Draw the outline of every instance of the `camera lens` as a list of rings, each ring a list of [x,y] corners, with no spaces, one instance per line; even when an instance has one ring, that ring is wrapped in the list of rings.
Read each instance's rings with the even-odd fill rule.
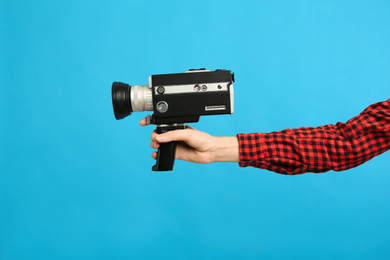
[[[127,84],[119,82],[113,82],[112,87],[112,100],[114,113],[115,117],[117,120],[125,118],[125,117],[130,115],[133,111],[131,103],[131,86]]]
[[[125,118],[127,116],[131,115],[132,112],[153,111],[153,100],[151,87],[150,89],[148,85],[139,86],[141,85],[131,86],[125,83],[117,82],[112,83],[112,98],[114,113],[117,120]]]

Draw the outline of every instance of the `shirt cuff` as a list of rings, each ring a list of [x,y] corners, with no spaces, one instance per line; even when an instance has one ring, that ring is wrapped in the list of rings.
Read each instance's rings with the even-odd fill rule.
[[[239,146],[240,158],[239,166],[242,167],[252,166],[265,169],[269,164],[266,159],[267,157],[267,151],[265,139],[266,134],[260,133],[253,133],[249,134],[236,134],[239,142]]]

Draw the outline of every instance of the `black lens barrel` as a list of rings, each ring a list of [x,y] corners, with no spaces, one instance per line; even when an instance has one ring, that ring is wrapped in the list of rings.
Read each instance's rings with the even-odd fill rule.
[[[117,120],[122,119],[129,115],[133,112],[131,104],[131,86],[127,84],[120,82],[113,82],[112,87],[112,100],[114,113],[115,117]]]

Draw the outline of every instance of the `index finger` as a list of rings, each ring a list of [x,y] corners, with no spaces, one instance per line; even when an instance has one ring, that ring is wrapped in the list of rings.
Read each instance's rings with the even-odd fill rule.
[[[141,126],[146,126],[147,124],[147,118],[146,117],[142,119],[141,120],[139,123]]]

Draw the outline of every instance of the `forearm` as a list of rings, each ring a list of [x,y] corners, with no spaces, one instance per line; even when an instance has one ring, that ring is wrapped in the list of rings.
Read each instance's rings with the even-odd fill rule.
[[[317,127],[310,127],[294,129],[288,129],[281,131],[265,134],[248,134],[250,135],[238,134],[240,145],[240,166],[252,166],[269,170],[284,174],[299,174],[307,172],[313,172],[317,173],[332,170],[340,171],[355,167],[367,161],[377,155],[384,152],[390,148],[390,100],[375,104],[368,108],[359,115],[353,118],[346,123],[338,123],[335,125],[328,125]]]

